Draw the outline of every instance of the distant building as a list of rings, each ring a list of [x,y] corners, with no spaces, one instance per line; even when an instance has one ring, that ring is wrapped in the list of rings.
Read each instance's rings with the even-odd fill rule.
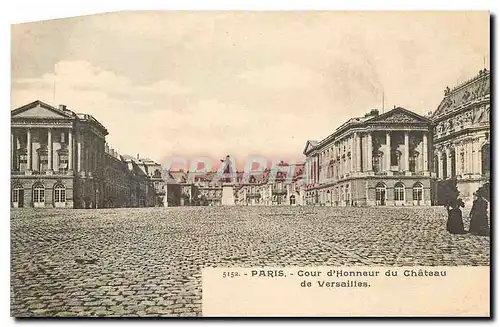
[[[480,71],[478,75],[451,90],[447,88],[443,99],[432,116],[434,137],[433,150],[433,167],[440,181],[455,179],[462,199],[471,205],[474,192],[482,185],[489,182],[491,177],[490,156],[490,117],[491,113],[490,106],[490,72],[486,69]]]
[[[303,164],[298,164],[286,168],[295,174],[290,178],[286,178],[288,173],[270,169],[267,169],[261,172],[255,172],[251,175],[247,176],[242,172],[236,172],[234,187],[235,205],[302,205],[304,196],[302,185]],[[168,200],[168,206],[217,206],[221,205],[222,197],[222,182],[217,178],[215,170],[195,177],[191,180],[188,177],[189,173],[182,170],[169,171],[169,179],[167,180]],[[273,173],[276,178],[269,178]]]
[[[149,159],[142,160],[120,155],[106,144],[105,138],[108,133],[105,127],[92,116],[87,114],[75,113],[62,105],[56,108],[40,101],[36,101],[11,111],[11,203],[12,207],[24,207],[43,208],[48,207],[79,208],[129,207],[161,205],[164,194],[161,167]]]

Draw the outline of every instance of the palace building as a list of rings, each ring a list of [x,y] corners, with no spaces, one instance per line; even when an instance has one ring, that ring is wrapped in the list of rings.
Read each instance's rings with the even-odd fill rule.
[[[372,110],[363,117],[353,118],[342,125],[332,134],[319,142],[315,141],[308,141],[303,153],[306,157],[306,204],[333,206],[387,205],[406,206],[416,206],[431,205],[434,181],[430,171],[429,157],[432,143],[430,120],[406,109],[399,107],[380,115],[378,110]]]
[[[42,208],[46,207],[69,208],[88,208],[146,206],[156,205],[164,195],[163,184],[158,177],[159,165],[149,160],[129,160],[112,149],[106,143],[105,138],[108,133],[107,129],[91,115],[73,112],[62,105],[56,108],[40,101],[36,101],[11,111],[11,206],[16,207],[25,207]]]
[[[485,69],[480,71],[478,75],[452,89],[446,88],[444,97],[437,109],[432,115],[434,140],[433,145],[433,167],[440,182],[455,178],[461,198],[467,203],[471,204],[474,192],[481,186],[490,181],[490,80],[490,72]]]

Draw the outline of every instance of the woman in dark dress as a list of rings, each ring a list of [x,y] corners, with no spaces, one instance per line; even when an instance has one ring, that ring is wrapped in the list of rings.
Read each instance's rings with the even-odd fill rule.
[[[460,207],[464,207],[463,201],[459,199],[448,202],[447,208],[448,212],[447,231],[453,234],[461,234],[465,233],[461,210]]]
[[[487,236],[489,235],[489,228],[487,210],[488,204],[486,200],[482,196],[476,192],[474,195],[475,199],[470,214],[471,219],[470,220],[470,224],[469,233],[476,235]]]

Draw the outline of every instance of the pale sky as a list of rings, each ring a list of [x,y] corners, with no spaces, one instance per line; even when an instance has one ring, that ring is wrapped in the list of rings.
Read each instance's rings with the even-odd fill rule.
[[[386,111],[396,105],[424,114],[438,106],[446,86],[452,87],[474,76],[485,66],[489,69],[489,16],[487,12],[426,13],[240,12],[125,12],[79,17],[16,25],[12,27],[12,109],[39,99],[55,106],[65,104],[72,111],[90,113],[108,129],[107,142],[122,154],[139,155],[161,162],[171,155],[223,157],[229,153],[238,160],[253,155],[283,159],[300,158],[307,139],[322,140],[350,117],[363,115],[372,108],[381,108],[384,92]]]

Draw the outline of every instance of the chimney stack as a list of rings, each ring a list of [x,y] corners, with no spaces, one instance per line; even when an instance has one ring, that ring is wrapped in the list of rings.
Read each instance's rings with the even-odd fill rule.
[[[66,111],[66,105],[60,104],[59,107],[60,110],[65,111]]]
[[[138,161],[140,157],[138,153],[137,155],[137,159]]]

